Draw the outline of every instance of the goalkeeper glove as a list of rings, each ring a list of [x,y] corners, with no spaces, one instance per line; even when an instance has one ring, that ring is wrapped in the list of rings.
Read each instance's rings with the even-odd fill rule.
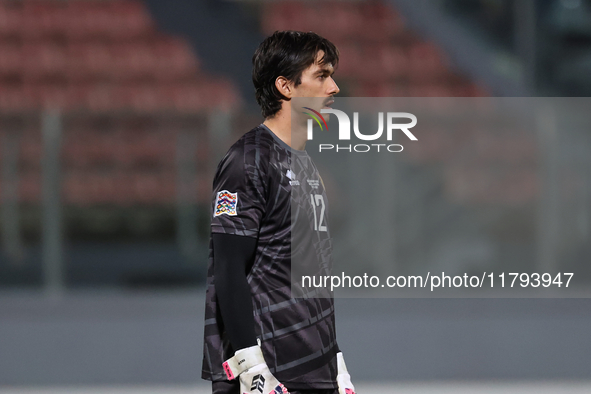
[[[223,363],[223,367],[229,380],[232,380],[238,377],[240,382],[240,393],[247,394],[289,394],[288,390],[271,373],[265,361],[260,347],[256,345],[236,351],[234,356]]]
[[[346,366],[342,352],[337,352],[337,365],[338,369],[337,380],[339,394],[355,394],[355,389],[351,381],[351,378],[347,370]]]

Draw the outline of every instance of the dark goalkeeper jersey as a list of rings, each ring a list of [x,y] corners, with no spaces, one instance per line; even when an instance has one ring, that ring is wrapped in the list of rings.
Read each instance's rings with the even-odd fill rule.
[[[332,247],[327,221],[328,214],[324,187],[315,165],[305,151],[293,150],[263,125],[259,125],[239,139],[229,150],[218,166],[213,185],[212,233],[232,234],[257,238],[257,247],[254,263],[247,277],[252,297],[256,336],[259,340],[267,365],[278,380],[293,389],[336,389],[336,357],[337,349],[333,300],[325,289],[313,289],[316,298],[310,297],[311,292],[303,291],[296,284],[293,294],[291,286],[292,262],[308,274],[328,275],[332,264],[331,257]],[[239,349],[232,349],[224,329],[215,293],[212,243],[211,240],[207,283],[202,378],[217,381],[227,379],[221,364]]]

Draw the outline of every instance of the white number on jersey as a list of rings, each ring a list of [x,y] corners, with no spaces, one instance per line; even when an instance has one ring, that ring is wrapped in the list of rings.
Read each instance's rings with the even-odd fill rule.
[[[324,220],[325,208],[325,202],[323,196],[320,194],[310,194],[311,202],[314,213],[314,229],[318,231],[327,231],[327,228],[325,224],[323,224]],[[318,217],[316,207],[320,207],[319,215]]]

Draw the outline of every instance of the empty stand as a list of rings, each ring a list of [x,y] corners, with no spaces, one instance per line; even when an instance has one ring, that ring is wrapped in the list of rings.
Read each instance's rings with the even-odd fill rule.
[[[179,125],[166,120],[165,111],[190,113],[233,108],[239,103],[239,95],[233,83],[225,79],[204,73],[199,67],[199,60],[186,40],[159,32],[144,3],[136,0],[54,1],[48,0],[11,0],[0,2],[0,113],[20,113],[24,117],[44,109],[61,109],[63,114],[62,156],[64,202],[76,205],[103,204],[170,204],[174,203],[176,171],[176,137]],[[41,174],[40,161],[43,154],[43,140],[38,122],[21,130],[19,194],[24,203],[39,203],[41,196]],[[158,114],[145,121],[141,121],[141,113]],[[206,149],[199,152],[202,157],[208,157]],[[129,112],[137,115],[124,115]]]
[[[73,204],[104,203],[172,203],[174,194],[176,134],[179,127],[148,124],[133,127],[120,115],[126,111],[149,114],[170,111],[188,113],[237,108],[240,98],[234,84],[226,79],[209,75],[199,68],[200,62],[186,40],[159,32],[143,3],[135,0],[70,1],[14,0],[0,2],[0,111],[14,112],[54,108],[81,113],[87,111],[105,114],[111,133],[105,133],[92,118],[66,125],[63,150],[65,170],[64,199]],[[334,41],[342,54],[336,78],[345,96],[378,97],[474,97],[487,95],[483,88],[457,74],[440,48],[409,30],[400,14],[383,2],[342,2],[338,1],[308,2],[265,2],[261,9],[262,34],[269,34],[277,30],[313,30]],[[29,202],[39,198],[38,162],[42,152],[39,137],[28,133],[22,140],[22,160],[29,172],[22,180],[21,189]],[[438,165],[449,163],[451,148],[434,134],[431,138],[424,138],[420,148],[409,151],[409,157],[419,163]],[[513,146],[504,148],[518,152],[506,160],[513,160],[531,146],[532,140],[524,137]],[[483,165],[486,154],[498,157],[495,142],[488,141],[491,150],[474,156],[475,166]],[[468,176],[451,171],[447,178],[451,185],[463,185]],[[207,195],[208,183],[196,186],[202,195]],[[201,146],[200,157],[206,157],[209,151]],[[471,194],[450,192],[451,197]],[[528,154],[524,160],[533,160]]]
[[[125,109],[144,111],[178,109],[184,111],[207,110],[214,106],[233,107],[238,104],[239,95],[233,85],[217,77],[206,75],[199,69],[199,62],[187,41],[158,31],[143,2],[135,0],[94,0],[84,1],[13,0],[0,2],[0,93],[0,110],[33,110],[48,108],[104,110]],[[162,92],[176,92],[176,85],[187,86],[184,95],[192,98],[186,103]],[[216,86],[223,90],[218,94],[210,93]],[[202,80],[212,81],[206,87],[201,86]],[[208,96],[198,100],[192,96]]]
[[[326,37],[336,44],[339,49],[341,56],[337,77],[342,90],[349,96],[359,97],[416,96],[475,96],[486,95],[482,89],[471,89],[472,82],[466,80],[458,81],[445,56],[440,49],[433,44],[418,38],[415,34],[407,29],[403,17],[387,4],[381,1],[357,2],[343,2],[337,1],[309,2],[284,1],[266,3],[262,12],[262,30],[266,35],[278,30],[291,30],[314,31]]]

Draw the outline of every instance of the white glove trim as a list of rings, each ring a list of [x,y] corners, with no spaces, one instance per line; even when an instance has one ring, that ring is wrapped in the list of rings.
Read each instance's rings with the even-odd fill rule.
[[[344,359],[343,353],[342,352],[338,352],[337,355],[337,366],[338,374],[343,374],[343,373],[347,374],[348,372]]]
[[[337,352],[337,381],[339,394],[355,394],[355,390],[354,386],[351,381],[344,359],[342,352]]]
[[[223,363],[223,367],[229,380],[233,380],[243,372],[259,364],[266,364],[261,349],[258,345],[257,345],[251,347],[242,349],[236,351],[234,356]]]

